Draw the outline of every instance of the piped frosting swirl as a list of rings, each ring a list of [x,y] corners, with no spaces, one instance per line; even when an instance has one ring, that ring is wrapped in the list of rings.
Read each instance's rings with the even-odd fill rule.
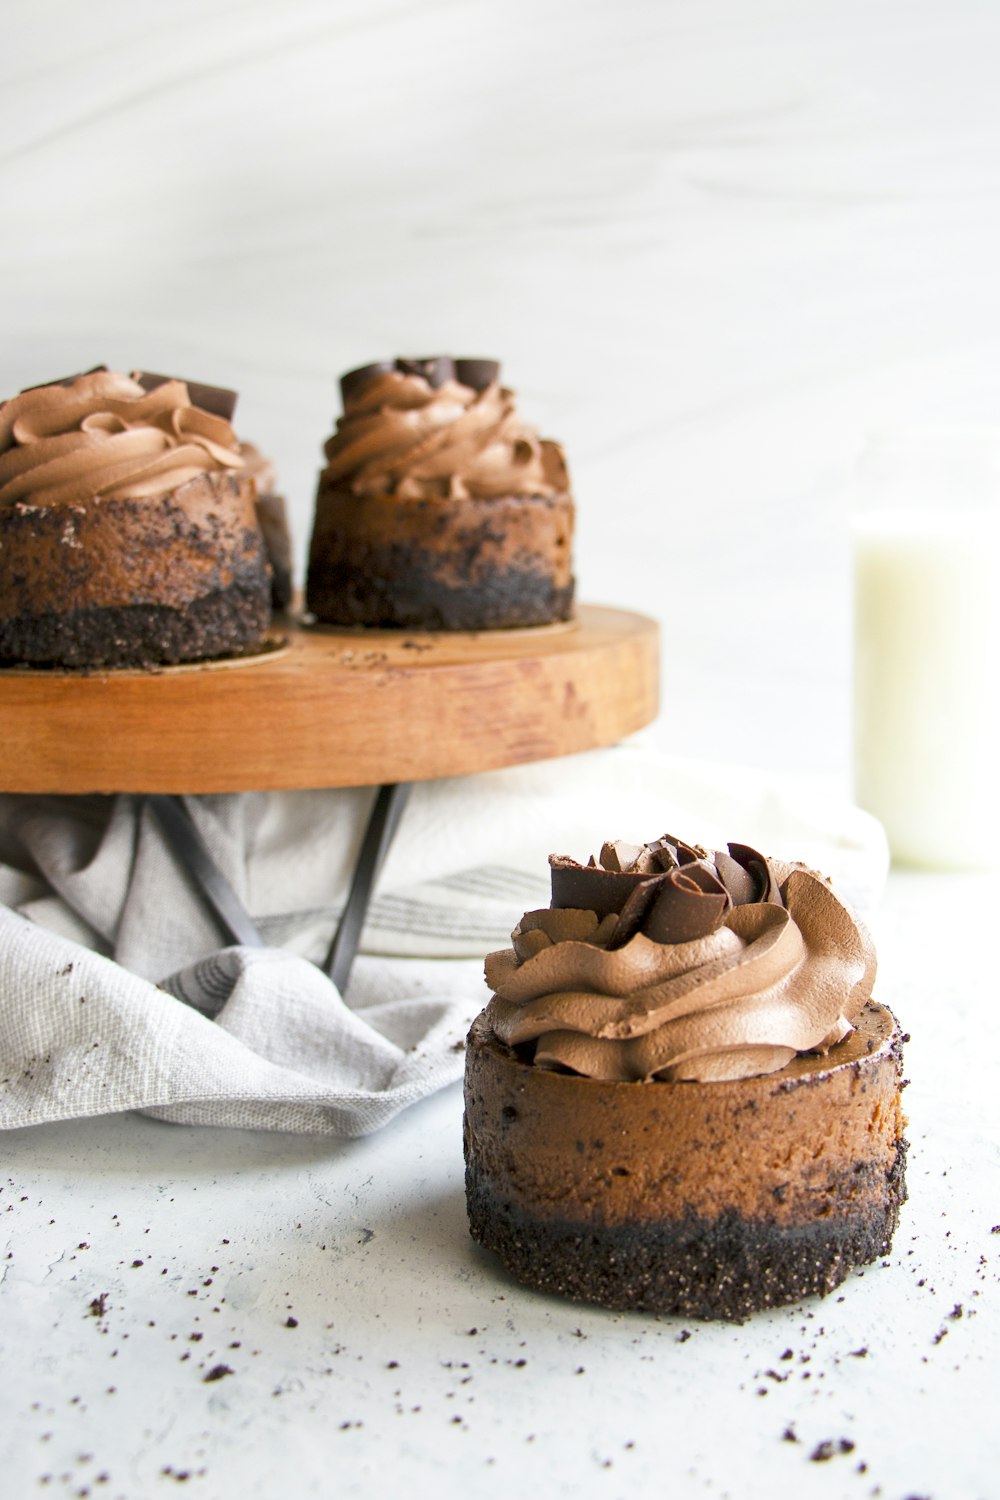
[[[424,361],[403,360],[371,366],[346,376],[342,383],[344,412],[325,448],[324,485],[344,487],[360,495],[392,494],[403,500],[429,498],[486,498],[513,495],[550,496],[568,491],[569,482],[562,450],[556,442],[541,438],[518,417],[514,393],[499,383],[499,367],[492,361],[456,360],[444,356]],[[476,376],[485,371],[488,383],[480,385]]]
[[[802,866],[767,860],[744,844],[714,854],[668,837],[647,845],[607,844],[587,867],[564,857],[552,857],[553,907],[525,914],[512,935],[513,948],[488,955],[485,976],[494,994],[487,1015],[497,1037],[530,1053],[536,1066],[564,1069],[602,1080],[725,1080],[765,1074],[783,1068],[797,1053],[827,1050],[845,1037],[871,993],[877,963],[869,934],[822,878]]]
[[[167,379],[149,391],[135,379],[114,371],[98,370],[68,380],[30,389],[0,405],[0,506],[18,504],[55,508],[99,497],[109,499],[142,499],[170,491],[201,474],[245,468],[236,437],[228,420],[193,405],[185,382]]]

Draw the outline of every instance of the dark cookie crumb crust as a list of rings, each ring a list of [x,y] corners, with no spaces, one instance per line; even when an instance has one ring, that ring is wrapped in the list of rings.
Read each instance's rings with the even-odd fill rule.
[[[549,578],[529,570],[480,568],[478,582],[469,586],[447,586],[436,576],[434,563],[410,548],[373,550],[363,566],[334,564],[315,566],[309,573],[307,607],[324,623],[351,626],[465,631],[524,627],[566,621],[572,614],[573,586],[555,587]]]
[[[360,495],[321,483],[317,498],[306,585],[306,606],[321,622],[335,625],[465,631],[532,626],[570,619],[574,591],[571,560],[573,504],[569,495],[399,501],[394,495]]]
[[[263,573],[257,582],[232,584],[176,609],[161,604],[82,609],[0,621],[0,666],[29,663],[79,668],[110,667],[144,667],[232,655],[259,643],[270,623],[270,582]]]
[[[886,1181],[883,1206],[861,1218],[836,1216],[793,1227],[748,1221],[731,1209],[712,1221],[693,1217],[672,1223],[600,1225],[532,1216],[490,1188],[470,1160],[465,1174],[471,1237],[496,1254],[514,1277],[535,1289],[611,1308],[704,1319],[741,1320],[755,1312],[834,1290],[854,1268],[871,1262],[888,1252],[905,1194],[905,1143],[901,1143]]]

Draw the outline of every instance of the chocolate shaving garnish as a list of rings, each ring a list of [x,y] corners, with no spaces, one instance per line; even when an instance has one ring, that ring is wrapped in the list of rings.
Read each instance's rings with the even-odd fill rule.
[[[390,360],[373,363],[347,372],[340,379],[341,398],[345,408],[352,397],[373,379],[380,375],[392,372],[396,367],[395,361]]]
[[[657,868],[665,872],[678,867],[679,863],[674,854],[676,842],[665,837],[652,841],[646,845],[650,858],[654,861]]]
[[[595,864],[583,866],[565,856],[551,856],[550,860],[552,891],[551,905],[555,908],[571,908],[592,911],[600,918],[621,912],[633,890],[649,878],[648,873],[630,873],[604,870]]]
[[[661,874],[675,872],[680,869],[702,871],[709,891],[725,896],[723,911],[729,906],[729,899],[704,850],[667,835],[649,844],[636,846],[621,840],[605,842],[598,862],[592,855],[585,867],[566,856],[550,857],[553,907],[595,911],[599,917],[624,912],[637,887]],[[616,930],[613,946],[619,947],[638,929],[647,908],[645,898],[636,897],[624,928]],[[697,877],[697,889],[704,889],[702,877]],[[718,922],[705,930],[712,931]]]
[[[499,379],[500,362],[495,360],[462,357],[455,360],[454,365],[455,378],[464,385],[478,392],[483,390]]]
[[[707,851],[698,846],[692,846],[666,833],[660,838],[649,843],[646,847],[658,858],[661,868],[668,870],[709,858]]]
[[[749,846],[730,842],[728,846],[728,854],[722,851],[716,851],[714,857],[716,869],[735,906],[759,902],[768,902],[782,906],[784,902],[769,861],[756,850]]]
[[[149,392],[173,380],[182,380],[186,387],[192,405],[231,423],[238,399],[238,393],[232,390],[186,379],[152,372],[138,371],[132,376],[144,390]]]
[[[109,368],[106,364],[102,364],[85,371],[57,379],[52,379],[21,389],[20,394],[24,394],[51,386],[71,387],[76,380],[90,374],[107,372]]]
[[[663,944],[680,944],[706,937],[718,928],[731,904],[729,896],[721,882],[701,863],[691,863],[681,870],[671,872],[657,885],[652,906],[642,925],[643,934],[652,941]]]
[[[619,950],[638,933],[659,944],[680,944],[707,937],[719,927],[730,907],[767,899],[783,905],[771,867],[764,857],[746,845],[730,844],[730,854],[716,853],[714,862],[704,849],[667,835],[646,845],[631,845],[620,839],[604,843],[598,862],[591,856],[586,867],[566,856],[550,856],[552,908],[595,913],[598,920],[619,915],[607,947]]]
[[[621,840],[606,842],[602,847],[598,864],[605,870],[614,872],[654,874],[658,872],[658,867],[654,862],[647,860],[643,861],[642,856],[646,853],[645,846],[627,844]]]
[[[620,948],[640,931],[653,942],[674,944],[692,941],[716,931],[730,907],[763,902],[785,906],[770,861],[749,846],[731,842],[726,851],[709,855],[701,846],[691,845],[669,834],[645,845],[631,845],[620,839],[603,844],[599,861],[591,856],[586,867],[566,856],[551,856],[552,907],[595,912],[599,919],[618,912],[620,918],[609,947]]]
[[[639,932],[651,941],[664,944],[684,943],[708,936],[720,926],[731,903],[725,887],[699,862],[648,879],[633,891],[622,910],[608,949],[621,948]]]
[[[715,851],[715,863],[719,876],[728,892],[734,906],[749,904],[758,900],[759,883],[745,867],[724,851]]]
[[[617,924],[608,945],[609,950],[621,948],[644,928],[645,922],[656,900],[659,889],[671,876],[665,873],[645,880],[631,891],[618,917]]]
[[[429,386],[433,389],[440,387],[455,376],[455,360],[450,356],[437,356],[416,358],[396,357],[395,368],[401,373],[420,377],[426,380]]]

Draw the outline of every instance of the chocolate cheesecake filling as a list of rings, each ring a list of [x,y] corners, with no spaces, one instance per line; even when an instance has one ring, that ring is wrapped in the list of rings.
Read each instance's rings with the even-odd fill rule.
[[[873,1003],[862,1012],[857,1029],[823,1059],[800,1058],[773,1074],[721,1083],[642,1084],[598,1081],[534,1069],[494,1036],[483,1016],[475,1024],[468,1041],[465,1130],[467,1200],[472,1238],[496,1253],[512,1275],[534,1287],[607,1306],[694,1317],[740,1319],[754,1311],[834,1289],[852,1269],[887,1253],[905,1195],[903,1123],[899,1105],[901,1043],[892,1015]]]

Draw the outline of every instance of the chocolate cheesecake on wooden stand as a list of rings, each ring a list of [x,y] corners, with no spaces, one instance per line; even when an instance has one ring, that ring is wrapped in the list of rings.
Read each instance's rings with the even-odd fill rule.
[[[158,376],[128,376],[102,368],[22,392],[0,406],[0,661],[74,667],[145,666],[240,653],[259,644],[270,620],[270,571],[255,513],[254,488],[226,413],[213,404],[234,394]]]
[[[571,556],[574,509],[562,449],[520,421],[513,393],[501,384],[496,360],[441,357],[384,361],[348,373],[341,381],[344,412],[325,448],[326,465],[320,476],[307,574],[306,607],[320,622],[337,625],[468,631],[550,624],[571,617],[574,588]]]

